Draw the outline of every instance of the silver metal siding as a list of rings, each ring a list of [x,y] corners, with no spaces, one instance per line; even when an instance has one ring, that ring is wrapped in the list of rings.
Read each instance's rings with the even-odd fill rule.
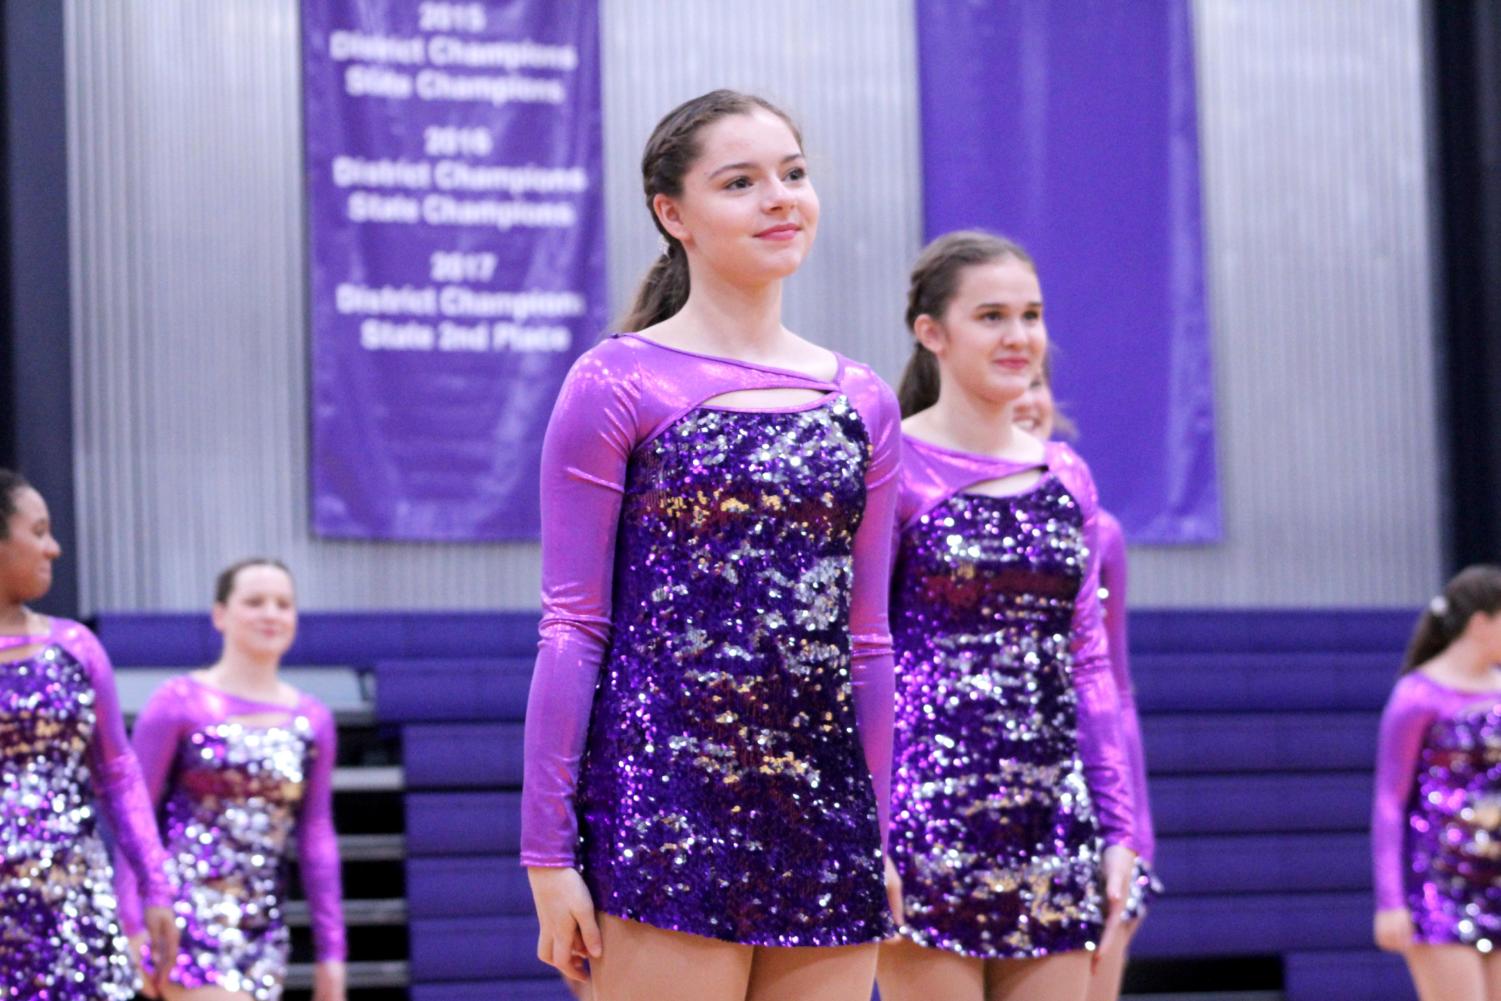
[[[87,609],[199,609],[219,566],[247,552],[276,552],[295,565],[306,608],[535,607],[539,556],[534,544],[464,546],[314,540],[307,530],[307,390],[298,33],[296,0],[154,0],[148,5],[66,0],[80,554]],[[1195,7],[1226,545],[1195,550],[1133,550],[1133,605],[1403,604],[1423,598],[1439,575],[1438,476],[1419,0],[1201,0]],[[785,105],[803,125],[824,210],[818,248],[788,289],[788,324],[897,378],[908,347],[900,322],[907,266],[920,245],[920,170],[912,0],[832,0],[828,3],[602,0],[605,138],[612,301],[622,307],[657,246],[639,194],[639,148],[658,117],[679,100],[715,85],[756,90]]]

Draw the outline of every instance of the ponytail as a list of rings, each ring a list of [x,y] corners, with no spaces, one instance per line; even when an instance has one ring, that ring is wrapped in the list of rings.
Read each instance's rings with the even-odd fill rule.
[[[617,329],[627,332],[637,332],[668,319],[682,309],[688,298],[690,283],[686,256],[679,244],[669,238],[668,249],[655,260],[641,281],[630,309],[617,325]]]
[[[897,392],[901,415],[905,418],[933,406],[939,398],[940,378],[936,357],[931,351],[919,342],[914,341],[913,352],[901,376]]]
[[[1401,674],[1408,673],[1442,653],[1464,632],[1475,614],[1494,615],[1501,610],[1501,567],[1479,564],[1463,569],[1449,581],[1439,595],[1432,599],[1419,617],[1402,664]]]

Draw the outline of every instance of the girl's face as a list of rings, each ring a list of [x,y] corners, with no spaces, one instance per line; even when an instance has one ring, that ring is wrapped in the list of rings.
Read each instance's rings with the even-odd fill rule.
[[[1501,611],[1491,615],[1478,611],[1472,618],[1466,632],[1475,639],[1497,664],[1501,664]]]
[[[1054,399],[1049,385],[1039,373],[1014,405],[1012,415],[1015,426],[1042,440],[1050,440],[1054,429]]]
[[[213,624],[224,636],[226,646],[259,659],[281,659],[295,638],[297,617],[293,584],[291,576],[277,566],[253,565],[241,569],[236,575],[228,600],[213,606]]]
[[[50,590],[53,577],[52,563],[61,555],[61,548],[52,533],[48,508],[44,500],[36,490],[28,486],[18,490],[13,497],[15,510],[7,522],[7,537],[0,541],[0,600],[23,603],[38,600]]]
[[[956,293],[941,317],[920,316],[915,325],[915,335],[937,358],[944,392],[954,391],[989,405],[1013,404],[1026,393],[1039,373],[1047,341],[1039,279],[1031,265],[1010,257],[964,269]]]
[[[796,272],[813,244],[819,216],[819,205],[799,143],[788,125],[778,115],[759,109],[750,113],[727,116],[703,128],[698,135],[700,154],[685,175],[681,197],[655,196],[653,207],[666,230],[682,243],[695,267],[706,267],[737,284],[765,284]]]

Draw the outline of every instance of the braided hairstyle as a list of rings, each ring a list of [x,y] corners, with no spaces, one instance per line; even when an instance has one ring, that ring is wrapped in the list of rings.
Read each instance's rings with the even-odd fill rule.
[[[684,177],[701,153],[698,137],[702,129],[726,117],[766,111],[785,121],[801,148],[802,135],[790,116],[763,98],[721,88],[694,98],[671,110],[658,124],[646,143],[642,158],[642,176],[646,204],[666,249],[650,267],[637,290],[631,308],[618,324],[620,330],[635,332],[668,319],[683,307],[691,290],[688,265],[682,244],[666,231],[652,204],[658,193],[675,199],[682,194]]]

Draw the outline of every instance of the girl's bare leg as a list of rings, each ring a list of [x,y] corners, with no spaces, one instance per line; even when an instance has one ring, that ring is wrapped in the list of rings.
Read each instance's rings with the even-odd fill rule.
[[[985,962],[986,984],[985,1001],[1083,1001],[1089,988],[1091,952],[1081,950],[1037,959],[992,960]]]
[[[803,1001],[808,998],[823,1001],[869,1001],[876,974],[878,944],[871,943],[839,947],[805,947],[757,948],[754,952],[746,1001]]]
[[[1101,954],[1090,976],[1086,1001],[1118,1001],[1130,942],[1140,921],[1131,921],[1123,925],[1121,934],[1109,951]]]
[[[1421,1001],[1486,1001],[1486,971],[1481,954],[1472,946],[1457,945],[1414,945],[1403,953]]]
[[[593,1001],[742,1001],[747,995],[754,948],[680,932],[670,931],[600,913],[598,917],[602,943],[602,956],[590,963]]]
[[[985,961],[940,949],[924,947],[904,938],[884,941],[880,946],[877,976],[882,1001],[985,1001]]]
[[[1501,1001],[1501,954],[1492,953],[1483,957],[1483,964],[1486,992],[1485,997],[1487,1001]]]
[[[188,989],[174,982],[168,984],[164,992],[165,1001],[253,1001],[252,995],[244,992],[231,992],[218,987],[203,987]]]

